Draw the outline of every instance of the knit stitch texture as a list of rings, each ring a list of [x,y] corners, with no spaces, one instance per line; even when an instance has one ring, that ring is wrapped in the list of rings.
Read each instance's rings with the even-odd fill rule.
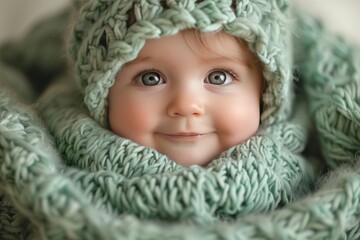
[[[297,37],[293,43],[298,47],[295,62],[300,70],[301,87],[304,91],[311,114],[321,141],[320,145],[328,166],[333,169],[325,184],[316,187],[313,193],[307,194],[314,181],[314,164],[300,156],[307,138],[312,139],[299,124],[299,119],[293,119],[283,112],[270,114],[266,125],[257,135],[245,142],[226,151],[206,168],[195,166],[188,168],[177,165],[165,156],[113,134],[99,125],[100,120],[96,118],[87,104],[82,102],[84,92],[72,85],[62,83],[54,85],[32,105],[17,97],[24,93],[8,83],[9,74],[0,77],[0,239],[275,239],[360,239],[360,170],[356,157],[359,145],[358,122],[360,50],[329,34],[316,22],[310,18],[298,16]],[[108,0],[98,3],[112,5]],[[287,96],[279,94],[279,98]]]

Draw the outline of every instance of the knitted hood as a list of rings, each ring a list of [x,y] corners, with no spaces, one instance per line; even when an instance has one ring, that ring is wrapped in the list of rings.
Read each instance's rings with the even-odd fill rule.
[[[134,59],[144,45],[146,39],[151,39],[174,35],[185,29],[197,29],[203,32],[209,32],[221,30],[244,40],[263,64],[263,75],[266,82],[262,98],[263,110],[261,117],[262,125],[268,125],[288,117],[289,101],[289,89],[291,77],[290,71],[291,63],[287,58],[289,54],[285,49],[289,49],[286,18],[286,13],[289,7],[289,1],[283,0],[258,0],[254,1],[236,0],[197,0],[178,1],[168,0],[164,1],[156,0],[120,0],[114,1],[93,0],[89,1],[78,1],[72,36],[70,43],[70,51],[76,66],[76,76],[84,97],[84,101],[92,117],[103,126],[107,123],[107,98],[110,87],[114,84],[116,73],[126,63]]]

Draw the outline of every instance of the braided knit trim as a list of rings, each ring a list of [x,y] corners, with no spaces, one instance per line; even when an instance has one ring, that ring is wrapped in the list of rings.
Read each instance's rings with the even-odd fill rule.
[[[175,34],[182,30],[192,28],[205,32],[222,30],[230,34],[244,39],[263,64],[263,74],[268,84],[263,95],[264,111],[262,115],[262,124],[268,124],[287,119],[290,110],[289,89],[291,80],[289,54],[284,50],[288,48],[288,23],[285,16],[288,6],[288,1],[257,1],[207,0],[199,1],[189,0],[185,1],[133,0],[104,1],[92,0],[83,3],[76,14],[70,46],[70,51],[76,64],[77,78],[84,94],[84,101],[92,117],[105,127],[107,120],[107,97],[109,88],[114,84],[116,74],[123,64],[135,59],[147,39],[158,38]],[[137,21],[133,24],[127,24],[133,13]]]
[[[5,64],[0,61],[0,239],[27,239],[31,231],[29,221],[18,210],[9,199],[7,189],[8,185],[4,182],[18,183],[17,179],[19,178],[21,174],[8,167],[14,162],[24,165],[28,164],[27,160],[31,160],[31,156],[26,156],[22,154],[21,148],[26,147],[31,147],[30,145],[37,142],[32,139],[27,138],[24,127],[19,121],[27,122],[27,127],[31,118],[26,112],[20,113],[20,109],[28,109],[25,111],[30,111],[28,106],[21,104],[22,101],[29,102],[33,101],[35,95],[25,77],[15,69]],[[22,138],[26,138],[27,144],[19,148],[21,144],[16,136],[20,136]],[[8,173],[11,178],[6,178]]]
[[[119,137],[99,126],[87,113],[81,106],[80,93],[69,89],[62,90],[56,85],[40,102],[41,111],[48,127],[55,140],[59,150],[65,157],[67,165],[87,170],[64,173],[73,179],[91,201],[99,208],[113,214],[133,213],[143,218],[159,218],[179,220],[184,219],[200,223],[206,223],[222,219],[233,218],[250,213],[271,211],[280,205],[285,205],[306,192],[309,187],[307,183],[311,182],[313,172],[310,165],[302,158],[287,147],[280,138],[267,132],[261,133],[247,141],[225,152],[206,168],[195,166],[188,168],[182,167],[156,151],[136,144],[128,140]],[[286,139],[291,139],[289,143],[295,152],[300,151],[304,143],[300,128],[289,123],[283,123],[281,128],[273,127],[279,131],[285,130]]]

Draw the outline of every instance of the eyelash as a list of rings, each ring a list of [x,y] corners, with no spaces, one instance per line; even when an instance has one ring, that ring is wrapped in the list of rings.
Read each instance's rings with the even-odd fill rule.
[[[226,72],[231,75],[234,79],[234,80],[239,81],[239,77],[238,74],[235,73],[232,69],[224,67],[218,67],[220,68],[215,68],[208,73],[207,76],[212,72],[215,71],[222,71]]]
[[[138,73],[136,74],[134,78],[133,77],[135,84],[136,82],[136,81],[140,79],[142,75],[146,74],[144,73],[153,72],[157,73],[162,77],[163,77],[161,73],[160,75],[160,71],[154,68],[147,68],[143,70],[142,70]]]
[[[235,81],[239,81],[239,77],[232,69],[225,67],[218,67],[214,68],[206,74],[206,77],[211,73],[215,71],[223,71],[231,75],[231,76]],[[150,72],[154,72],[159,74],[163,79],[165,79],[159,70],[158,70],[154,68],[148,68],[141,71],[137,74],[136,74],[134,78],[134,82],[136,83],[136,81],[140,79],[143,74]]]

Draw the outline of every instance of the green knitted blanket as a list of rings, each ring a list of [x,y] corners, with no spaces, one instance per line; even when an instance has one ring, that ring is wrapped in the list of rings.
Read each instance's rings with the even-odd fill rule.
[[[91,118],[81,99],[81,95],[75,86],[60,79],[35,101],[24,93],[32,92],[30,85],[25,92],[12,79],[25,82],[19,75],[9,74],[11,69],[1,65],[0,86],[0,239],[360,239],[360,180],[357,153],[360,144],[359,123],[360,51],[328,33],[311,18],[299,18],[294,43],[296,54],[295,62],[300,74],[299,94],[307,100],[306,106],[298,105],[291,121],[282,121],[260,130],[258,134],[242,144],[229,149],[205,168],[195,166],[188,168],[177,165],[160,153],[119,137],[104,129]],[[320,175],[314,159],[301,156],[308,139],[310,147],[316,143],[315,134],[319,137],[321,151],[330,171],[326,176]],[[315,122],[316,130],[308,135],[305,109],[310,109],[309,117]],[[323,178],[323,183],[316,182],[317,178]]]

